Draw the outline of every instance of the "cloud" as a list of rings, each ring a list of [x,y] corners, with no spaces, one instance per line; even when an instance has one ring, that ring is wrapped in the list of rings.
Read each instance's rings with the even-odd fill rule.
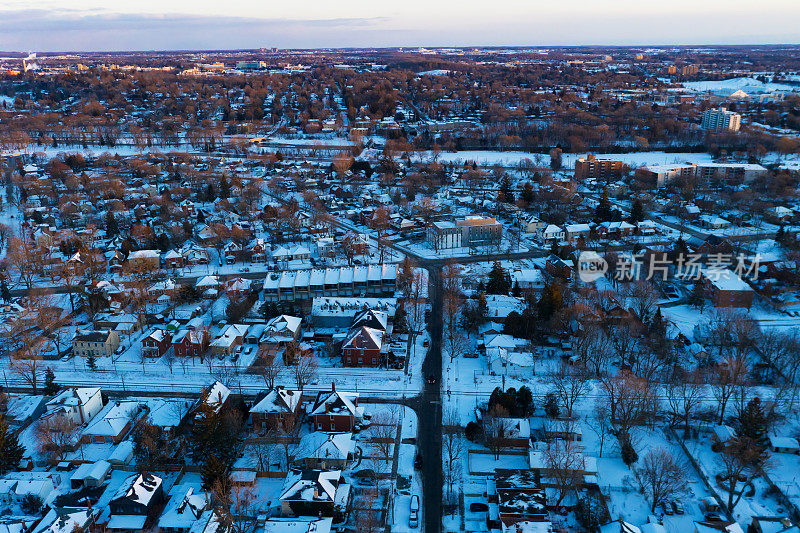
[[[800,30],[796,22],[800,7],[788,2],[781,9],[748,13],[741,11],[723,11],[713,16],[685,12],[685,5],[673,13],[656,13],[643,8],[625,13],[612,12],[601,14],[568,8],[589,0],[564,0],[560,7],[532,13],[530,6],[513,16],[505,9],[490,10],[479,16],[468,10],[455,10],[449,17],[416,16],[408,3],[391,11],[391,16],[291,19],[169,13],[165,14],[121,13],[105,10],[7,8],[0,11],[0,47],[6,51],[96,51],[238,49],[276,46],[286,48],[425,46],[536,46],[597,44],[620,45],[792,43],[800,41]],[[498,6],[506,6],[511,0],[495,0]],[[298,12],[309,12],[298,5]]]
[[[282,46],[300,46],[301,41],[317,35],[330,35],[353,31],[375,31],[389,20],[385,17],[312,19],[280,19],[182,14],[133,14],[108,12],[90,13],[79,10],[62,9],[56,10],[27,9],[23,10],[0,11],[0,33],[3,37],[1,46],[6,49],[57,51],[140,50],[187,48],[230,48],[268,46],[278,40]]]

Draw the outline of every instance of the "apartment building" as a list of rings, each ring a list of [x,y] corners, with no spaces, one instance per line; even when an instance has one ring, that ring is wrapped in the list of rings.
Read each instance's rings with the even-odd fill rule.
[[[703,112],[701,124],[702,129],[712,131],[739,131],[742,116],[723,107],[715,109],[709,109]]]
[[[575,164],[575,178],[580,180],[589,178],[603,180],[613,178],[619,178],[622,174],[624,165],[622,161],[611,160],[607,159],[597,159],[595,154],[588,154],[586,158],[579,158]]]

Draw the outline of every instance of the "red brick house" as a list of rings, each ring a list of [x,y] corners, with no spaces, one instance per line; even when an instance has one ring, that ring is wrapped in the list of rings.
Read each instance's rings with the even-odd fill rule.
[[[155,358],[163,356],[172,344],[172,337],[171,333],[165,330],[158,329],[152,332],[152,333],[142,340],[142,351],[144,356]]]
[[[312,421],[314,429],[319,431],[340,432],[351,432],[355,424],[362,420],[364,409],[358,406],[359,393],[343,392],[337,392],[333,384],[332,391],[319,391],[309,415]]]
[[[703,283],[706,291],[713,303],[717,307],[748,308],[752,306],[754,294],[753,289],[734,272],[728,269],[721,269],[717,270],[709,269],[703,269],[702,272]]]
[[[250,410],[253,426],[257,432],[262,428],[268,429],[279,427],[287,417],[297,415],[301,409],[302,405],[302,391],[288,390],[281,386],[277,386],[266,393]]]
[[[382,350],[384,346],[383,337],[383,332],[377,329],[364,326],[350,330],[342,345],[342,362],[347,366],[363,366],[378,367],[382,362]]]
[[[193,330],[183,330],[177,333],[172,342],[176,357],[197,357],[203,355],[208,348],[210,336],[207,329],[197,329]]]

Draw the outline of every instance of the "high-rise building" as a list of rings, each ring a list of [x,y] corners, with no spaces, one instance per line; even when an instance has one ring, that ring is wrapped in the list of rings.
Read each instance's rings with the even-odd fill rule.
[[[701,126],[704,130],[716,131],[739,131],[742,116],[723,107],[716,109],[710,109],[703,112]]]

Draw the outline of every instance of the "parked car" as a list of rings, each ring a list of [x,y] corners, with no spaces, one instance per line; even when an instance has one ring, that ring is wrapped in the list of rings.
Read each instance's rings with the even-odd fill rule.
[[[469,511],[472,512],[488,512],[489,508],[487,504],[482,502],[472,502],[469,507]]]
[[[411,528],[417,528],[419,524],[418,525],[419,503],[419,499],[418,495],[414,494],[411,498],[410,503],[409,526]]]
[[[671,505],[667,502],[662,502],[661,505],[662,512],[667,515],[673,515],[674,513]]]

